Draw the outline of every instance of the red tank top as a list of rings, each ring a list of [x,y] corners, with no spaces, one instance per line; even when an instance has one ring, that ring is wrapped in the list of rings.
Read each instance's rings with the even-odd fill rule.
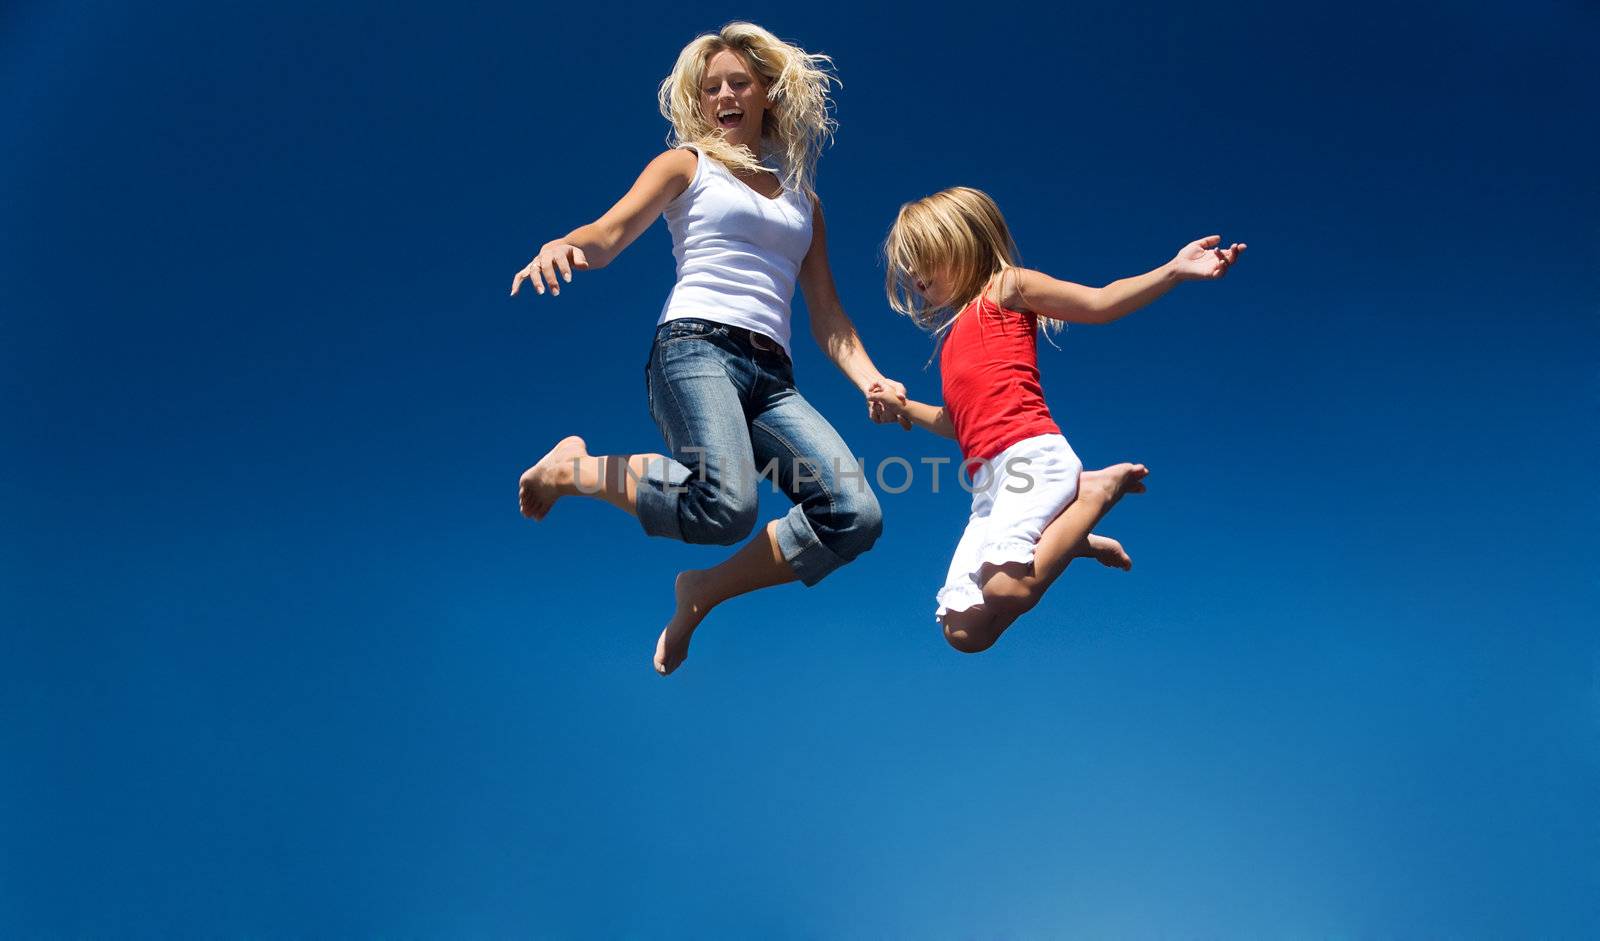
[[[1044,402],[1037,363],[1037,315],[1008,310],[985,298],[972,303],[956,318],[945,338],[940,357],[944,403],[965,459],[992,459],[1015,443],[1036,435],[1061,433]]]

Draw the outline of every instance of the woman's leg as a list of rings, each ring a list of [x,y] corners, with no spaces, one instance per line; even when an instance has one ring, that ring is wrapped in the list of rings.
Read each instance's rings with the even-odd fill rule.
[[[881,533],[881,510],[852,454],[834,429],[790,385],[767,397],[767,407],[754,418],[749,428],[757,472],[768,477],[797,504],[784,518],[767,523],[740,551],[714,568],[681,572],[675,581],[676,609],[658,641],[655,663],[658,673],[668,674],[685,660],[694,632],[713,607],[740,594],[797,580],[810,585],[867,550]]]
[[[751,452],[737,364],[725,362],[733,355],[712,341],[694,337],[658,344],[652,353],[649,380],[650,407],[672,456],[657,454],[592,456],[579,436],[566,437],[522,476],[519,489],[523,515],[542,520],[559,497],[579,495],[597,497],[639,518],[645,532],[695,544],[733,545],[747,536],[755,524],[758,505]]]
[[[637,485],[644,479],[652,464],[660,465],[670,460],[660,453],[596,456],[589,455],[582,437],[570,436],[563,439],[538,462],[523,473],[519,482],[519,501],[522,515],[537,520],[543,519],[558,498],[565,496],[594,496],[632,515],[637,515]]]
[[[693,632],[713,607],[731,598],[760,589],[794,581],[797,577],[779,547],[777,535],[778,520],[766,524],[755,537],[725,561],[709,569],[683,571],[676,577],[674,585],[676,605],[673,616],[659,637],[654,659],[655,669],[662,675],[668,675],[686,659]]]
[[[835,429],[788,383],[775,382],[768,386],[764,409],[751,421],[750,432],[757,468],[773,477],[774,484],[796,504],[777,524],[776,536],[780,550],[794,570],[795,577],[810,587],[870,549],[881,535],[883,523],[879,500],[869,487],[866,473]]]

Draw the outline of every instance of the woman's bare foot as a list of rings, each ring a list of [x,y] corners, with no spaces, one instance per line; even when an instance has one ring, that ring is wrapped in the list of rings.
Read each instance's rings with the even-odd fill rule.
[[[697,569],[681,572],[674,581],[675,610],[672,618],[659,637],[654,658],[655,669],[663,676],[670,674],[686,659],[693,632],[714,605],[705,602],[700,591],[705,574]]]
[[[1108,511],[1125,495],[1131,493],[1144,493],[1146,489],[1143,479],[1149,474],[1148,469],[1143,464],[1121,463],[1098,470],[1080,473],[1078,498],[1100,502],[1104,508],[1103,512]]]
[[[1074,556],[1093,559],[1108,567],[1131,571],[1132,559],[1117,540],[1096,534],[1090,534],[1075,547]]]
[[[540,460],[521,475],[519,486],[519,499],[522,515],[535,520],[542,520],[556,501],[575,480],[575,461],[589,456],[583,438],[576,436],[568,436],[560,441]]]

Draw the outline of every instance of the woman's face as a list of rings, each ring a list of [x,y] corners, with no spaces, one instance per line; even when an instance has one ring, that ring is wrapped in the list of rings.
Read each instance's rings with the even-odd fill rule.
[[[722,50],[708,60],[700,84],[702,114],[712,126],[721,128],[730,143],[743,145],[758,155],[762,152],[759,145],[764,115],[767,108],[767,87],[739,54],[731,50]]]

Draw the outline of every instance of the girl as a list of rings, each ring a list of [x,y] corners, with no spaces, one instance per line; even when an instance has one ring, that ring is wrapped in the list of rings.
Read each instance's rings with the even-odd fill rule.
[[[875,387],[882,402],[903,403],[903,386],[880,375],[838,300],[829,265],[821,204],[811,188],[817,155],[831,133],[828,58],[810,54],[751,24],[735,22],[688,44],[658,91],[659,108],[672,125],[674,147],[651,161],[625,196],[597,220],[548,243],[513,279],[512,296],[526,280],[539,295],[557,296],[575,271],[603,268],[663,213],[672,235],[678,278],[661,312],[646,372],[649,407],[671,453],[591,456],[580,436],[566,437],[520,477],[519,500],[523,515],[541,521],[560,497],[593,495],[637,517],[646,533],[696,543],[731,545],[748,536],[757,521],[756,464],[778,463],[776,482],[796,504],[786,517],[766,524],[738,553],[711,569],[680,572],[675,582],[675,610],[655,645],[654,667],[665,676],[686,658],[692,633],[713,606],[739,594],[799,579],[809,586],[870,548],[882,529],[879,505],[838,433],[795,389],[790,356],[790,301],[797,282],[806,297],[812,337],[862,392]],[[892,421],[874,401],[868,411],[876,421]]]
[[[1187,244],[1170,262],[1152,271],[1095,290],[1015,266],[1016,249],[997,205],[982,191],[959,186],[902,206],[885,244],[890,306],[943,339],[940,359],[944,404],[939,408],[911,400],[899,405],[898,389],[873,387],[868,393],[891,414],[960,443],[964,469],[974,468],[972,511],[937,600],[936,616],[950,645],[971,654],[989,648],[1017,617],[1031,609],[1073,558],[1091,557],[1110,567],[1129,569],[1132,561],[1117,541],[1090,532],[1123,494],[1144,492],[1145,466],[1126,462],[1087,473],[1053,420],[1042,396],[1036,357],[1036,330],[1064,323],[1109,323],[1151,303],[1181,280],[1221,278],[1246,246],[1219,247],[1219,235]]]

